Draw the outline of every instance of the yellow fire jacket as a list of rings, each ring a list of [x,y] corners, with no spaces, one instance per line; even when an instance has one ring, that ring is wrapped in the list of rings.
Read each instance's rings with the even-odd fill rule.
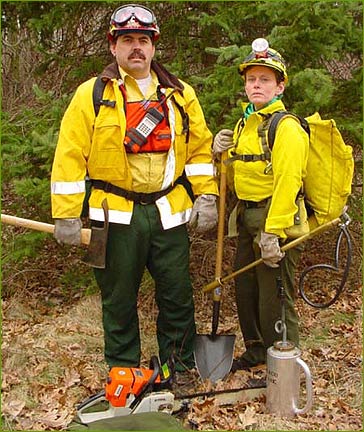
[[[95,118],[92,96],[95,78],[90,79],[79,86],[63,118],[53,164],[51,180],[52,218],[73,218],[80,217],[85,195],[85,179],[87,174],[90,179],[102,180],[132,192],[132,177],[124,144],[126,121],[123,96],[120,90],[121,78],[116,63],[107,67],[103,73],[103,79],[108,80],[103,94],[103,99],[115,102],[115,107],[101,105],[99,115]],[[166,159],[161,190],[171,187],[184,172],[191,184],[194,195],[209,194],[219,195],[212,160],[212,135],[207,127],[200,104],[192,87],[171,75],[159,64],[152,62],[152,67],[165,91],[167,96],[176,88],[174,95],[167,100],[169,121],[172,135],[172,144]],[[178,183],[168,194],[159,198],[156,202],[164,229],[171,228],[188,222],[192,209],[192,202],[185,188]],[[93,188],[89,201],[89,215],[92,220],[104,221],[104,216],[101,203],[107,197],[110,223],[130,224],[134,202],[122,197]],[[180,108],[187,114],[189,122],[188,137],[184,129],[183,120]]]
[[[309,139],[307,134],[301,127],[298,120],[292,117],[286,117],[279,123],[271,155],[271,168],[267,169],[268,161],[248,161],[236,160],[229,165],[228,175],[239,200],[260,201],[271,197],[271,203],[265,224],[264,231],[278,235],[281,239],[288,237],[283,230],[294,225],[294,216],[297,212],[298,208],[295,202],[305,176],[309,149]],[[230,157],[235,153],[241,155],[258,155],[263,153],[262,140],[258,135],[258,126],[265,119],[260,115],[286,109],[281,101],[277,101],[268,106],[251,114],[245,122],[244,127],[240,127],[238,122],[234,130],[234,140],[236,147],[230,151]],[[244,103],[243,109],[248,105]]]

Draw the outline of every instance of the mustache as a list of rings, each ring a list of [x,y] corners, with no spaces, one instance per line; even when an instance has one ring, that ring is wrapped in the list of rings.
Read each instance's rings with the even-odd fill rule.
[[[145,60],[146,58],[143,52],[139,49],[135,49],[129,56],[128,59],[132,59],[137,58]]]

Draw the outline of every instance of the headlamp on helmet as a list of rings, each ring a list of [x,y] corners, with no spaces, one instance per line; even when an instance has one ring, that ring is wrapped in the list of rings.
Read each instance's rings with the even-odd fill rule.
[[[160,33],[154,13],[147,7],[134,4],[130,4],[121,6],[114,11],[110,20],[110,29],[109,27],[108,37],[110,41],[114,41],[119,35],[131,32],[138,32],[150,34],[153,41],[156,41],[159,37]]]
[[[253,41],[252,46],[252,52],[244,59],[243,63],[239,65],[239,74],[245,77],[246,69],[250,66],[264,66],[269,67],[279,72],[285,84],[288,82],[288,78],[285,64],[284,60],[280,53],[269,47],[269,44],[267,40],[263,38],[258,38]]]

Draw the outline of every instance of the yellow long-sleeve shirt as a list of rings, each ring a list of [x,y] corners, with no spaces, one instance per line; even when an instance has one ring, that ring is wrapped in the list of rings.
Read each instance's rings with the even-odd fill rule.
[[[250,162],[238,160],[231,163],[229,176],[233,178],[234,190],[239,200],[260,201],[271,197],[271,203],[265,225],[265,231],[278,235],[282,238],[287,238],[284,229],[294,225],[294,217],[298,209],[295,202],[299,191],[302,186],[306,171],[309,147],[309,139],[307,133],[302,129],[298,120],[292,117],[286,117],[279,123],[271,155],[272,169],[266,170],[268,162],[260,160]],[[252,113],[245,122],[243,129],[236,124],[234,132],[234,141],[236,145],[234,152],[239,155],[253,154],[258,155],[263,153],[262,140],[258,135],[258,127],[263,121],[265,117],[261,114],[266,114],[285,109],[284,105],[281,101],[277,101],[267,107]]]

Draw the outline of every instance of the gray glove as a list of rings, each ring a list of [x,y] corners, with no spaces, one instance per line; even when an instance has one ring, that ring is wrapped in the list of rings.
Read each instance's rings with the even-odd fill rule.
[[[198,232],[205,232],[215,227],[217,223],[218,219],[218,214],[215,195],[201,195],[196,198],[192,211],[191,216],[189,223],[189,226],[193,228]]]
[[[285,253],[281,251],[279,243],[279,238],[274,234],[263,232],[261,232],[261,237],[259,243],[261,250],[261,257],[266,265],[270,267],[275,268],[279,267],[278,262],[284,257]]]
[[[58,243],[62,243],[72,245],[77,245],[81,244],[81,233],[82,223],[80,218],[72,218],[68,219],[55,219],[55,225],[54,236]]]
[[[221,153],[230,148],[234,146],[233,139],[233,131],[228,129],[222,129],[222,130],[218,132],[214,139],[213,146],[213,153],[217,154]]]

